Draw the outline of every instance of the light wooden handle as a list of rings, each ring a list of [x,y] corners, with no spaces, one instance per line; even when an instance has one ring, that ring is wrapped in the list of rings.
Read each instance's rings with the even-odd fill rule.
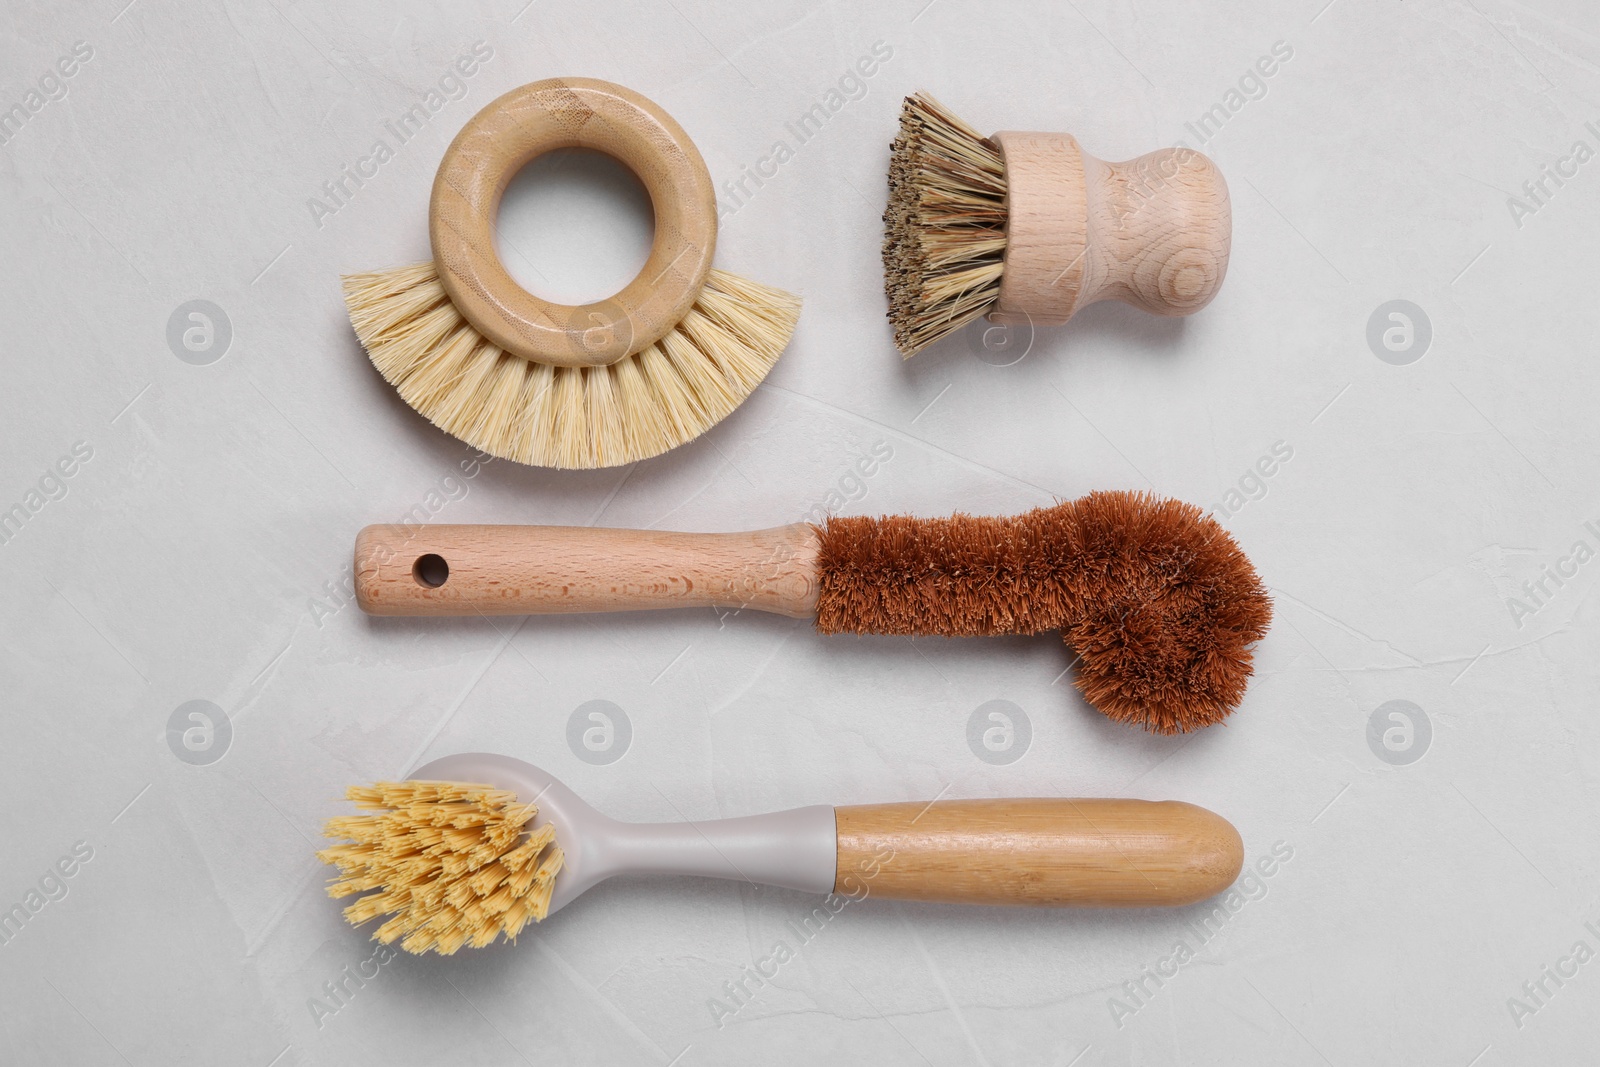
[[[799,618],[814,618],[817,595],[816,566],[818,539],[815,527],[802,523],[760,531],[710,534],[577,527],[484,525],[375,525],[361,530],[355,548],[355,586],[359,606],[376,615],[521,615],[701,607],[750,608]]]
[[[428,220],[436,270],[452,302],[477,330],[504,350],[532,361],[564,366],[608,365],[650,346],[680,322],[701,293],[711,266],[716,236],[715,193],[707,167],[688,135],[665,111],[636,92],[610,82],[580,78],[556,78],[525,85],[492,101],[469,121],[447,149],[433,184]],[[553,149],[579,147],[605,152],[632,169],[649,192],[655,217],[653,246],[642,272],[614,297],[584,305],[557,305],[526,292],[507,274],[496,253],[492,235],[501,195],[516,172],[530,160]]]
[[[1010,905],[1129,907],[1181,905],[1207,899],[1230,886],[1243,866],[1243,844],[1233,825],[1208,810],[1184,802],[1104,799],[997,799],[885,804],[836,808],[838,859],[835,893],[940,902]]]
[[[999,297],[991,317],[994,321],[1057,325],[1091,302],[1118,299],[1158,315],[1179,316],[1197,312],[1215,296],[1225,276],[1231,245],[1231,209],[1227,186],[1213,161],[1189,148],[1162,149],[1123,163],[1108,163],[1083,152],[1071,135],[1060,133],[1001,132],[993,136],[1005,160],[1007,188],[1007,242]]]

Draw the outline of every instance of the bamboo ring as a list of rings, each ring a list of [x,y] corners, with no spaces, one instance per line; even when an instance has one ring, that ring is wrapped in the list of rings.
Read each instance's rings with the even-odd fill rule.
[[[610,365],[655,343],[682,320],[699,297],[709,272],[716,239],[715,193],[705,162],[684,130],[657,105],[623,86],[595,79],[563,78],[533,82],[495,99],[470,120],[447,149],[433,183],[429,214],[430,237],[438,276],[453,303],[478,331],[505,351],[533,362],[572,367]],[[648,191],[655,215],[654,240],[648,260],[637,277],[613,297],[585,305],[557,305],[526,292],[510,277],[497,257],[492,236],[495,216],[507,184],[522,166],[545,152],[571,146],[603,151],[631,169]]]

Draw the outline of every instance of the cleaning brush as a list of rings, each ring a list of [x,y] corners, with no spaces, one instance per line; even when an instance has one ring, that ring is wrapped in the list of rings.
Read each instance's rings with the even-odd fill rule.
[[[644,824],[617,822],[595,810],[553,776],[528,763],[501,755],[470,753],[438,759],[418,769],[413,780],[352,788],[348,796],[373,813],[329,819],[325,834],[346,841],[317,853],[341,872],[328,889],[335,898],[367,893],[344,909],[355,926],[388,915],[373,937],[415,953],[452,954],[463,946],[484,947],[503,935],[513,942],[529,921],[541,921],[605,879],[621,875],[671,874],[756,882],[857,901],[868,897],[992,905],[1131,907],[1180,906],[1209,898],[1231,885],[1242,867],[1242,841],[1232,824],[1206,809],[1182,802],[1092,799],[947,800],[840,807],[818,805],[767,814],[697,822]]]
[[[344,293],[352,324],[376,368],[412,406],[441,429],[494,456],[538,466],[584,468],[615,466],[654,456],[700,435],[739,405],[771,369],[794,330],[800,308],[797,297],[711,267],[717,226],[714,189],[703,158],[680,126],[653,102],[617,84],[568,77],[535,82],[500,96],[471,119],[447,149],[433,184],[429,215],[432,262],[344,277]],[[604,151],[635,171],[649,192],[655,215],[655,238],[648,260],[638,276],[616,296],[581,306],[556,305],[520,289],[498,260],[493,241],[494,220],[505,186],[525,163],[549,151],[571,146]]]
[[[1251,670],[1251,644],[1264,636],[1272,614],[1266,590],[1244,553],[1216,521],[1191,504],[1130,492],[1100,492],[1014,517],[833,517],[820,527],[805,523],[748,533],[698,534],[572,527],[431,525],[366,527],[355,542],[355,589],[362,609],[378,615],[542,614],[708,606],[760,610],[813,620],[821,633],[968,636],[1060,631],[1077,656],[1076,684],[1088,702],[1115,720],[1169,735],[1219,722],[1240,702]]]
[[[549,909],[555,875],[561,870],[565,854],[554,844],[555,830],[548,822],[530,833],[527,826],[539,809],[534,802],[520,803],[515,793],[490,786],[445,781],[413,780],[351,787],[346,797],[373,814],[335,817],[326,823],[324,834],[346,842],[318,852],[319,858],[344,872],[328,889],[335,899],[368,892],[345,909],[347,920],[357,925],[382,915],[392,915],[374,934],[386,944],[400,938],[405,949],[417,953],[432,949],[448,955],[466,943],[481,948],[503,933],[511,939],[530,921],[543,920]]]
[[[984,314],[995,322],[1059,325],[1088,303],[1115,298],[1160,315],[1189,315],[1206,305],[1220,288],[1228,263],[1232,216],[1227,188],[1213,162],[1187,147],[1160,150],[1123,163],[1107,163],[1083,152],[1070,134],[1002,131],[987,139],[929,95],[919,92],[903,101],[899,132],[891,147],[883,258],[890,319],[897,347],[906,358]]]

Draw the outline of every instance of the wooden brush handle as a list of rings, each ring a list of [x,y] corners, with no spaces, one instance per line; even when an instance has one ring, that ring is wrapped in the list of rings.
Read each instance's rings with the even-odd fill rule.
[[[1209,898],[1231,885],[1243,865],[1243,844],[1233,825],[1208,810],[1184,802],[1105,799],[1000,799],[901,803],[836,808],[838,857],[835,893],[940,902],[1009,905],[1128,907],[1183,905]]]
[[[1082,307],[1099,300],[1118,299],[1158,315],[1177,316],[1193,314],[1213,299],[1225,276],[1231,242],[1231,208],[1227,188],[1217,167],[1205,156],[1188,148],[1162,149],[1123,163],[1108,163],[1083,152],[1071,135],[1060,133],[1004,132],[992,136],[1005,160],[1007,188],[1007,242],[999,297],[991,316],[995,321],[1058,325]]]
[[[486,525],[380,525],[365,527],[356,539],[355,584],[358,602],[365,611],[379,615],[521,615],[705,607],[750,608],[800,618],[814,618],[817,598],[816,563],[819,542],[814,526],[803,523],[753,532],[704,534],[578,527]]]
[[[477,330],[504,350],[535,362],[564,366],[608,365],[650,346],[680,322],[699,297],[710,269],[716,238],[715,193],[706,164],[685,131],[659,106],[626,87],[591,78],[555,78],[524,85],[492,101],[469,121],[447,149],[432,187],[429,221],[435,268],[452,302]],[[524,291],[507,273],[497,257],[493,237],[496,215],[505,187],[523,165],[545,152],[570,147],[594,149],[612,156],[634,171],[649,192],[655,216],[654,240],[648,260],[638,276],[614,297],[581,306],[555,304]]]

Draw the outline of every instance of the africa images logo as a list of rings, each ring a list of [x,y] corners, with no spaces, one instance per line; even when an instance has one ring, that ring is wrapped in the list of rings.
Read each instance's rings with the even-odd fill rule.
[[[380,133],[366,152],[352,163],[342,164],[336,177],[322,183],[319,194],[308,198],[306,204],[313,222],[319,230],[323,227],[325,219],[342,210],[365,184],[379,175],[380,168],[395,158],[399,149],[419,135],[433,118],[451,102],[465,97],[469,90],[468,80],[495,56],[493,50],[484,40],[479,40],[454,60],[444,74],[422,94],[421,98],[393,119],[384,122]]]

